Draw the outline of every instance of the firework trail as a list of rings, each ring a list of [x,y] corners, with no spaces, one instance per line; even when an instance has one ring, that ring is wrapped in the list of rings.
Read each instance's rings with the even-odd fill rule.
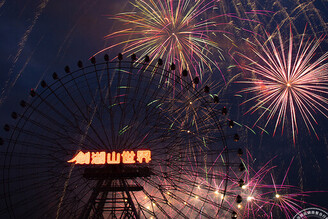
[[[34,16],[34,18],[32,24],[28,27],[18,45],[19,47],[14,59],[12,66],[9,71],[8,76],[8,78],[1,92],[0,105],[3,103],[11,89],[14,86],[21,75],[23,71],[20,71],[13,80],[11,78],[14,72],[14,67],[15,69],[16,64],[19,59],[27,41],[35,25],[43,11],[49,2],[49,0],[44,0],[39,4],[38,9]],[[4,2],[4,1],[0,3],[0,9]]]
[[[222,0],[218,2],[218,7],[221,13],[234,13],[238,15],[236,16],[259,20],[264,24],[266,29],[275,28],[278,24],[281,28],[284,24],[291,24],[294,33],[298,34],[302,32],[297,24],[299,22],[308,23],[310,29],[315,38],[322,33],[327,33],[327,22],[325,22],[323,7],[318,4],[325,5],[324,1],[317,1],[315,2],[308,0],[301,1],[297,0],[285,1],[281,0],[269,1],[233,0],[234,1],[226,0]],[[247,27],[257,33],[262,33],[260,26],[255,23],[249,22],[244,22],[242,26]],[[269,16],[258,16],[261,15],[265,15],[262,10],[274,12]],[[256,13],[248,13],[251,11]]]
[[[328,94],[328,76],[327,65],[328,53],[326,53],[317,59],[313,58],[317,49],[324,38],[323,36],[316,40],[304,40],[305,30],[299,45],[294,42],[292,31],[290,30],[289,42],[287,46],[283,43],[282,36],[278,28],[278,45],[274,40],[276,37],[267,33],[268,40],[262,44],[258,39],[253,45],[249,44],[252,51],[256,58],[251,58],[242,54],[241,56],[250,62],[250,64],[241,66],[243,69],[252,73],[255,77],[241,82],[250,86],[241,91],[254,94],[254,96],[244,102],[244,103],[257,101],[246,113],[262,110],[259,117],[254,125],[267,114],[267,120],[265,127],[269,124],[269,122],[275,119],[274,135],[278,126],[282,125],[282,134],[288,121],[290,121],[294,144],[298,130],[299,115],[300,115],[308,130],[312,130],[317,135],[314,128],[313,123],[317,123],[314,115],[317,111],[326,116],[328,98],[324,97]]]

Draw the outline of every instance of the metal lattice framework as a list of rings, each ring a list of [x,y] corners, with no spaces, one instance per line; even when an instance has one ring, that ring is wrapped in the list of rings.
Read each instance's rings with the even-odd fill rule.
[[[232,126],[225,116],[227,109],[220,104],[217,96],[213,95],[215,87],[200,83],[197,77],[191,81],[183,71],[180,78],[171,72],[176,70],[173,64],[170,70],[161,69],[161,60],[154,66],[149,65],[146,58],[144,63],[135,63],[135,56],[129,61],[123,61],[121,54],[118,61],[110,62],[107,54],[103,63],[96,63],[95,57],[91,59],[92,66],[83,67],[82,62],[78,63],[79,70],[71,72],[69,67],[65,67],[66,75],[60,76],[55,72],[52,76],[54,81],[49,84],[42,80],[40,89],[30,91],[31,101],[20,101],[23,112],[13,112],[12,117],[18,121],[13,125],[5,125],[5,130],[11,133],[9,138],[0,140],[7,145],[2,147],[3,167],[2,181],[3,191],[2,195],[6,204],[0,213],[11,218],[173,218],[208,218],[231,217],[231,206],[225,203],[225,196],[237,196],[228,192],[229,170],[234,164],[235,151],[229,150],[224,132],[225,127]],[[114,151],[121,153],[125,150],[135,151],[139,149],[151,150],[151,162],[145,163],[106,165],[79,165],[67,162],[80,151]],[[238,135],[232,135],[231,139],[238,140]]]

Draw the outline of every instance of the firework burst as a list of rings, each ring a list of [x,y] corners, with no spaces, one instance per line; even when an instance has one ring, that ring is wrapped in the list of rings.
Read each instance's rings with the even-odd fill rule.
[[[255,124],[263,117],[267,114],[267,121],[264,126],[267,126],[271,120],[276,119],[275,123],[274,134],[278,126],[282,125],[282,134],[287,121],[290,121],[294,144],[298,129],[298,115],[301,116],[308,130],[313,130],[317,137],[313,124],[317,122],[313,114],[318,111],[326,117],[327,105],[328,99],[325,97],[328,93],[328,66],[327,62],[328,54],[327,52],[315,61],[313,57],[320,44],[324,39],[324,37],[314,40],[304,40],[305,30],[299,44],[295,44],[292,32],[290,29],[289,44],[285,45],[281,34],[278,27],[277,37],[278,36],[278,45],[274,40],[276,37],[267,33],[268,40],[262,44],[258,39],[255,44],[250,46],[256,57],[254,59],[244,55],[241,56],[251,62],[249,65],[244,65],[243,69],[253,73],[256,76],[244,82],[250,86],[242,91],[256,94],[245,102],[251,102],[256,100],[256,103],[247,111],[253,113],[260,109],[265,109],[261,113]]]
[[[278,181],[273,173],[278,169],[277,166],[272,166],[271,164],[275,158],[272,159],[260,167],[256,167],[255,163],[256,159],[255,160],[247,149],[246,158],[241,160],[246,170],[240,175],[238,173],[234,173],[237,179],[227,191],[240,195],[240,201],[236,199],[230,200],[231,206],[238,215],[238,218],[275,218],[275,212],[280,212],[279,215],[285,218],[292,218],[297,213],[306,205],[316,206],[312,204],[304,201],[304,197],[310,196],[315,191],[302,191],[299,187],[287,184],[287,177],[291,166],[294,160],[292,159],[286,171],[282,180]]]
[[[219,69],[217,61],[210,58],[214,53],[218,55],[218,59],[224,60],[219,44],[212,39],[219,32],[224,33],[224,30],[218,30],[218,26],[227,24],[216,22],[224,15],[216,15],[213,11],[215,6],[216,0],[206,2],[203,0],[192,1],[188,0],[177,0],[179,1],[167,0],[163,1],[157,0],[152,1],[148,0],[135,0],[133,5],[136,9],[136,12],[120,13],[113,17],[115,19],[125,23],[127,27],[106,36],[107,40],[108,39],[126,36],[130,37],[126,40],[110,46],[98,52],[97,54],[101,52],[120,45],[125,45],[124,53],[139,53],[142,57],[149,55],[151,63],[159,58],[163,59],[163,64],[168,68],[172,62],[177,64],[178,73],[185,69],[189,70],[190,75],[201,75],[201,72],[206,68],[212,71],[212,67]]]

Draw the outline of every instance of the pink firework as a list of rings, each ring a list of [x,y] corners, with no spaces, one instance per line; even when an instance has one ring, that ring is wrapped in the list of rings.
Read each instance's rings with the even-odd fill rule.
[[[274,158],[270,160],[262,166],[258,167],[254,166],[255,160],[247,149],[247,156],[245,159],[241,159],[246,170],[241,174],[234,172],[236,179],[229,188],[228,191],[241,197],[241,201],[236,203],[236,198],[229,200],[228,197],[226,201],[230,203],[231,208],[236,212],[238,216],[237,218],[276,218],[276,214],[279,213],[279,217],[284,218],[293,218],[294,215],[303,209],[304,205],[309,206],[316,206],[312,204],[305,202],[304,198],[316,192],[323,192],[321,191],[302,191],[298,186],[289,185],[286,183],[288,174],[293,161],[293,158],[288,167],[282,180],[281,181],[277,181],[273,173],[277,169],[276,166],[270,166]]]
[[[244,65],[242,68],[254,74],[255,77],[243,82],[250,86],[242,91],[252,93],[255,95],[244,103],[255,101],[257,102],[247,111],[253,113],[260,109],[264,109],[257,120],[254,125],[263,117],[267,114],[267,120],[264,126],[267,126],[271,120],[275,120],[274,135],[278,126],[282,125],[282,134],[287,121],[290,121],[294,144],[298,129],[299,114],[310,133],[311,128],[318,138],[314,128],[313,123],[317,123],[313,113],[319,112],[326,116],[328,98],[324,97],[328,94],[328,65],[327,63],[328,53],[326,53],[314,61],[314,55],[320,44],[324,40],[323,36],[316,40],[304,40],[304,33],[299,44],[294,43],[292,31],[290,29],[289,44],[285,45],[281,34],[278,27],[277,36],[266,33],[268,38],[266,42],[262,43],[257,39],[255,44],[250,46],[256,57],[254,59],[244,55],[241,56],[251,62],[249,65]],[[278,38],[276,43],[275,38]]]

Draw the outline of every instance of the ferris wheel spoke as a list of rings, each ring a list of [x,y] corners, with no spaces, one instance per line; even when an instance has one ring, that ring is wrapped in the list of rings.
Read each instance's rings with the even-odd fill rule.
[[[101,75],[101,79],[100,77],[98,73],[99,73],[99,71],[94,63],[94,71],[96,75],[97,82],[98,88],[98,92],[100,96],[100,102],[97,106],[96,108],[99,113],[99,116],[97,112],[96,114],[97,116],[101,125],[103,132],[107,141],[107,144],[108,146],[110,142],[109,139],[105,126],[103,122],[103,112],[100,111],[107,108],[103,106],[107,106],[107,105],[104,100],[103,89],[100,83],[100,81],[103,76],[103,72]]]
[[[20,116],[26,121],[30,121],[38,126],[40,126],[44,127],[44,130],[48,130],[47,129],[51,131],[51,133],[58,133],[58,135],[62,135],[59,137],[62,137],[67,138],[67,137],[71,138],[70,135],[67,135],[68,129],[70,133],[72,130],[72,123],[66,119],[64,120],[69,122],[67,124],[63,123],[60,123],[60,120],[56,120],[50,116],[47,116],[47,113],[42,111],[37,107],[33,107],[33,105],[28,106],[36,113],[39,115],[39,119],[42,118],[47,119],[45,120],[49,121],[50,125],[45,125],[48,123],[35,121],[29,117],[22,115]],[[62,117],[58,110],[56,110],[54,106],[50,105],[47,101],[41,101],[47,103],[48,106],[52,106],[50,107],[55,111],[56,115],[60,114],[60,117]],[[82,134],[82,130],[78,126],[74,126],[74,127],[73,131],[75,129],[77,134]],[[97,143],[91,138],[87,135],[85,137],[90,141],[91,141],[93,145],[97,145]],[[30,128],[29,127],[29,131],[34,129]],[[57,144],[58,147],[61,144]],[[49,115],[49,110],[48,113]],[[62,133],[64,132],[65,134]]]
[[[69,97],[73,104],[79,112],[80,114],[83,118],[86,121],[90,124],[89,126],[96,135],[99,141],[104,145],[106,145],[102,138],[101,138],[99,133],[91,123],[88,119],[84,112],[82,111],[80,107],[70,93],[66,87],[65,84],[64,85],[60,79],[59,80],[59,81],[66,92],[66,93]],[[64,102],[60,99],[60,101],[64,106],[70,113],[75,119],[76,123],[78,121],[75,115]],[[55,93],[54,95],[57,97],[57,96]],[[101,92],[100,90],[99,92]]]

